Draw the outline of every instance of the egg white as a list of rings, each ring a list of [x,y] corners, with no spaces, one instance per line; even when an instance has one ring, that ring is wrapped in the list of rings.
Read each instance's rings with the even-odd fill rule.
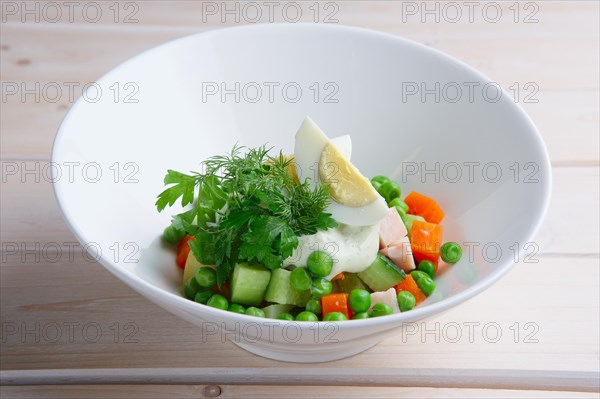
[[[350,160],[352,152],[352,143],[350,135],[344,135],[334,138],[330,139],[330,142],[343,154],[346,159]]]
[[[348,139],[343,136],[336,139],[330,140],[315,123],[310,117],[306,117],[296,134],[295,139],[295,143],[294,154],[298,177],[302,181],[308,179],[310,186],[314,187],[321,183],[319,175],[319,161],[323,150],[327,144],[332,144],[349,160],[351,154],[346,152]],[[351,207],[338,203],[332,199],[327,210],[331,214],[334,219],[340,223],[356,226],[368,226],[377,223],[387,215],[389,209],[384,199],[379,194],[376,200],[364,206],[358,207]]]

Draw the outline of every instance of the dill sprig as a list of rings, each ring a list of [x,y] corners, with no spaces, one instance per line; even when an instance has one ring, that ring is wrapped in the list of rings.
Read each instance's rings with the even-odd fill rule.
[[[202,162],[204,173],[194,172],[188,175],[168,169],[164,182],[169,187],[159,194],[156,204],[159,213],[167,206],[172,206],[180,197],[182,206],[193,204],[192,209],[177,215],[173,219],[173,227],[193,236],[197,239],[189,242],[193,252],[201,263],[216,264],[219,284],[229,278],[236,263],[241,261],[258,262],[271,269],[279,268],[285,258],[289,257],[298,244],[298,236],[315,233],[319,230],[325,230],[338,225],[331,215],[325,212],[330,202],[328,190],[322,185],[312,188],[307,181],[298,182],[286,172],[293,160],[280,152],[277,156],[270,156],[271,147],[248,148],[235,145],[228,154],[214,156]]]

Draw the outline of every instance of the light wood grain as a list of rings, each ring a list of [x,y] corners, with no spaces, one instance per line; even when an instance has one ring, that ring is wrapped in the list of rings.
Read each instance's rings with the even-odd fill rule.
[[[220,397],[496,397],[598,397],[600,376],[599,159],[599,3],[595,1],[537,1],[537,23],[523,24],[525,2],[519,3],[520,21],[514,23],[514,1],[499,2],[504,16],[496,23],[487,22],[477,11],[473,22],[432,21],[436,16],[403,15],[407,6],[423,7],[421,2],[365,1],[336,1],[338,23],[374,29],[415,40],[446,52],[470,64],[505,87],[531,82],[540,89],[532,98],[539,102],[523,102],[524,90],[519,102],[538,126],[553,162],[554,190],[547,217],[534,241],[540,246],[539,263],[519,263],[505,278],[477,297],[417,326],[417,334],[404,330],[354,358],[318,365],[300,365],[277,362],[253,356],[216,336],[205,337],[202,330],[160,309],[125,286],[95,262],[86,260],[78,247],[71,259],[67,246],[75,242],[56,206],[50,183],[29,174],[23,183],[19,175],[7,175],[5,166],[30,167],[37,161],[41,169],[50,158],[50,150],[57,127],[72,103],[66,92],[57,102],[10,96],[0,102],[0,149],[3,171],[0,194],[1,234],[0,296],[0,396],[19,398],[205,397],[206,384],[219,384]],[[27,85],[74,82],[82,85],[95,80],[116,65],[146,49],[188,34],[244,24],[216,15],[203,15],[202,8],[218,2],[173,1],[131,2],[118,2],[119,21],[114,22],[113,2],[99,2],[103,18],[91,24],[76,10],[73,20],[20,22],[21,15],[4,15],[0,30],[0,77],[5,91],[7,82]],[[503,335],[495,344],[478,329],[470,343],[466,323],[497,323]],[[462,339],[453,343],[441,331],[455,323],[461,327]],[[313,2],[296,2],[303,8],[303,22],[311,22]],[[136,23],[124,23],[127,3],[134,3]],[[443,8],[454,2],[440,1],[427,6]],[[286,23],[280,12],[275,12],[274,21]],[[242,3],[228,2],[225,7],[243,7]],[[41,3],[28,1],[25,6],[32,8]],[[57,326],[62,336],[53,341]],[[320,8],[319,24],[327,10]]]
[[[343,374],[338,373],[333,369],[326,369],[316,366],[314,374],[302,369],[251,369],[230,367],[226,369],[198,368],[108,369],[94,369],[30,370],[26,372],[1,371],[4,385],[74,385],[97,384],[203,384],[207,385],[228,384],[253,385],[274,385],[279,386],[300,385],[310,380],[310,385],[321,386],[348,386],[413,387],[436,388],[443,387],[479,389],[534,389],[563,391],[576,390],[582,392],[598,392],[598,384],[593,373],[588,373],[563,371],[556,373],[545,371],[520,371],[519,377],[515,377],[513,370],[460,370],[455,374],[464,377],[457,379],[446,370],[433,368],[418,370],[393,370],[381,368],[357,369],[349,369]]]
[[[157,368],[149,369],[140,368],[132,369],[96,369],[31,370],[26,373],[20,372],[2,371],[1,375],[5,385],[72,385],[103,384],[187,384],[191,385],[206,384],[274,385],[281,386],[299,385],[309,381],[310,385],[321,386],[358,386],[399,387],[497,389],[521,389],[567,391],[596,392],[600,389],[594,373],[562,371],[558,373],[545,371],[534,371],[518,370],[519,375],[515,377],[515,370],[457,370],[453,373],[443,369],[404,370],[401,374],[394,370],[381,368],[357,369],[348,369],[341,374],[330,368],[326,369],[317,367],[309,369],[249,369],[228,367],[226,371],[214,368],[164,369]]]
[[[600,170],[596,167],[582,168],[572,167],[552,168],[553,178],[553,185],[551,201],[546,217],[534,241],[538,244],[542,253],[563,254],[598,254],[600,250],[599,214],[598,203],[600,203]],[[575,234],[566,227],[571,224],[573,220],[577,220],[578,228],[581,228],[580,233]]]
[[[258,3],[261,18],[254,21],[251,11],[257,7],[247,7],[235,1],[199,2],[185,0],[142,2],[137,2],[136,7],[126,5],[129,1],[121,0],[117,19],[114,3],[100,3],[101,15],[97,21],[92,22],[83,11],[87,3],[96,3],[91,0],[81,1],[71,17],[65,12],[60,19],[53,20],[48,12],[39,12],[39,22],[35,21],[36,14],[23,15],[19,10],[4,17],[8,24],[26,24],[46,28],[58,25],[68,25],[80,30],[87,28],[107,28],[140,29],[144,28],[167,29],[177,28],[186,29],[211,29],[259,23],[290,23],[292,13],[284,13],[287,3],[302,10],[299,22],[364,26],[374,26],[381,30],[392,30],[398,34],[412,34],[435,33],[453,37],[469,37],[475,34],[486,37],[507,35],[514,38],[525,36],[560,36],[572,38],[596,34],[594,14],[599,10],[597,2],[587,0],[579,1],[540,1],[535,8],[521,5],[516,16],[514,4],[509,1],[500,1],[501,15],[494,19],[494,7],[484,14],[485,2],[476,4],[470,20],[468,6],[458,3],[460,16],[453,19],[451,11],[456,11],[457,4],[450,0],[442,0],[425,8],[418,4],[373,0],[340,0],[328,8],[321,4],[316,17],[314,3],[307,2],[281,1],[275,5],[272,13],[268,13],[268,6]],[[30,0],[23,2],[27,8],[32,9],[35,2]],[[435,12],[427,14],[426,9]],[[416,6],[416,11],[409,11]]]
[[[2,369],[7,370],[54,368],[138,367],[200,367],[208,365],[217,368],[236,365],[248,368],[260,367],[265,375],[274,370],[305,368],[300,365],[276,362],[250,355],[215,335],[203,335],[203,330],[179,319],[145,300],[118,281],[100,266],[84,261],[79,255],[73,263],[23,263],[13,257],[0,268],[3,336]],[[598,256],[586,258],[540,258],[538,263],[521,263],[497,284],[477,297],[433,319],[416,325],[416,334],[399,330],[397,336],[387,339],[373,349],[350,359],[324,364],[318,367],[335,369],[340,378],[355,367],[410,371],[416,368],[443,368],[453,375],[454,380],[466,383],[468,378],[455,370],[469,369],[496,370],[546,370],[553,380],[566,371],[598,372],[599,330]],[[502,337],[493,344],[492,333],[484,335],[482,326],[496,322]],[[458,343],[441,331],[456,322],[462,335]],[[127,340],[125,328],[127,323],[138,328]],[[52,343],[55,336],[53,323],[60,325],[61,339]],[[311,367],[303,371],[317,378],[321,371]],[[473,343],[469,337],[468,323],[479,323],[471,336]],[[77,324],[70,340],[67,323]],[[574,268],[578,271],[565,280],[565,272]],[[89,342],[97,336],[98,327],[100,332],[97,342]],[[565,285],[569,287],[567,296],[563,293]],[[120,334],[115,338],[115,324]]]
[[[597,29],[593,29],[598,8],[597,2],[575,2],[576,6],[541,2],[537,24],[515,23],[507,2],[502,3],[506,16],[498,23],[489,23],[480,15],[472,23],[421,23],[421,17],[407,17],[407,22],[402,24],[403,6],[392,2],[347,2],[340,2],[340,21],[346,24],[372,28],[407,37],[447,52],[479,69],[512,93],[518,83],[521,104],[531,112],[546,141],[553,160],[557,162],[577,161],[598,164],[598,77],[596,72],[599,66]],[[19,23],[12,15],[2,29],[2,44],[7,47],[2,52],[2,80],[6,83],[25,84],[28,88],[56,83],[65,90],[57,101],[53,94],[41,98],[39,104],[31,94],[22,102],[19,95],[10,95],[3,106],[6,114],[0,126],[5,133],[19,129],[19,134],[3,134],[1,156],[5,158],[33,157],[47,159],[55,132],[70,103],[66,82],[78,83],[75,93],[79,93],[84,84],[92,82],[118,64],[148,48],[185,35],[237,24],[220,22],[220,18],[209,18],[202,24],[202,4],[186,1],[174,5],[162,2],[140,3],[139,23],[131,24],[106,22],[97,24],[85,23]],[[523,86],[531,82],[540,90],[537,94]],[[529,100],[537,103],[523,102],[528,93],[533,95]],[[113,3],[103,3],[103,7],[110,8]],[[106,9],[103,14],[108,15],[113,11]],[[71,40],[75,31],[78,40]],[[125,34],[127,41],[118,40]],[[29,121],[24,127],[22,120]]]
[[[16,399],[79,399],[83,397],[90,399],[121,399],[125,397],[132,399],[156,399],[167,398],[171,399],[212,398],[218,392],[221,399],[234,398],[255,399],[275,399],[288,398],[292,399],[325,397],[349,399],[354,398],[397,398],[401,397],[438,398],[476,398],[480,399],[491,398],[497,399],[520,398],[598,398],[597,393],[538,391],[530,390],[524,391],[512,390],[469,389],[417,388],[413,387],[399,388],[377,387],[320,387],[303,385],[286,387],[262,385],[251,386],[227,385],[89,385],[82,386],[72,385],[53,386],[49,384],[38,386],[6,386],[0,387],[0,394],[4,397]]]

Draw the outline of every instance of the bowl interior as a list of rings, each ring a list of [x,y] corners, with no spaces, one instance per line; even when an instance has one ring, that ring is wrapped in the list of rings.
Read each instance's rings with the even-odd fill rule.
[[[382,173],[397,179],[406,194],[413,189],[437,199],[446,213],[444,239],[466,244],[461,262],[440,272],[437,293],[427,301],[447,303],[453,298],[465,298],[489,285],[510,268],[517,254],[530,241],[542,218],[547,205],[551,181],[547,154],[535,127],[519,107],[484,76],[452,58],[421,45],[383,34],[345,27],[290,25],[270,25],[220,30],[176,40],[139,55],[109,72],[74,106],[62,124],[54,146],[53,161],[65,171],[69,162],[78,163],[73,177],[55,175],[55,189],[60,206],[76,236],[101,258],[102,263],[130,284],[160,287],[155,293],[178,293],[181,278],[173,263],[173,253],[157,239],[177,207],[158,214],[154,206],[156,195],[163,190],[162,178],[168,168],[183,171],[198,170],[200,160],[230,150],[235,143],[250,146],[266,144],[291,152],[295,133],[305,115],[311,116],[330,137],[350,133],[353,143],[352,161],[369,177]]]

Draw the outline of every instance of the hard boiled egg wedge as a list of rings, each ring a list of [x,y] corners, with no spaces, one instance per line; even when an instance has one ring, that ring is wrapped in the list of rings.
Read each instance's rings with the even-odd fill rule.
[[[352,144],[351,139],[349,135],[344,135],[331,139],[331,141],[347,159],[350,159],[352,150]],[[297,174],[296,167],[295,159],[293,155],[287,155],[285,160],[291,161],[286,167],[286,171],[288,175],[292,178],[294,182],[299,183],[299,179]]]
[[[339,151],[343,154],[346,159],[350,160],[352,151],[352,144],[350,135],[345,135],[330,139],[330,140]]]
[[[346,139],[330,140],[314,122],[311,118],[306,117],[296,134],[294,153],[297,174],[301,182],[307,180],[312,188],[322,183],[327,186],[332,200],[327,210],[336,221],[349,225],[362,226],[374,225],[387,215],[389,209],[385,201],[373,187],[368,179],[350,162],[347,148]]]

